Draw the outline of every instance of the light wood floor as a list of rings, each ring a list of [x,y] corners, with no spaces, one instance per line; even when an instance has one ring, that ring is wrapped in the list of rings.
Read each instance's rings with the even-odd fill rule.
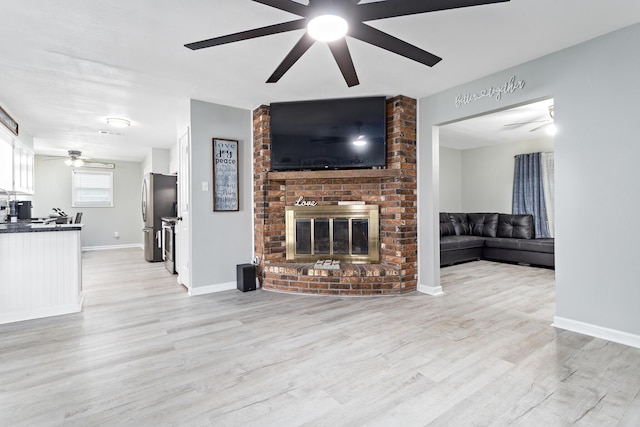
[[[0,326],[0,426],[424,426],[640,426],[640,350],[550,327],[554,313],[554,271],[486,262],[474,262],[442,269],[445,296],[433,297],[417,294],[380,298],[342,298],[231,291],[190,298],[160,264],[145,263],[140,249],[84,253],[85,306],[83,313]]]

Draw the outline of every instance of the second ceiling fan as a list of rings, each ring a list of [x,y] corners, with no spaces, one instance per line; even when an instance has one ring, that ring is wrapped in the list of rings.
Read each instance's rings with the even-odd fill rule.
[[[368,25],[363,22],[394,17],[496,3],[506,2],[511,0],[391,0],[359,4],[361,0],[309,0],[307,5],[289,0],[251,0],[303,17],[292,21],[267,26],[191,43],[184,45],[190,49],[195,50],[296,30],[305,29],[307,30],[268,79],[266,83],[276,83],[317,40],[326,42],[348,86],[351,87],[360,84],[344,35],[349,36],[429,66],[437,64],[442,58]],[[327,35],[324,30],[332,34]]]

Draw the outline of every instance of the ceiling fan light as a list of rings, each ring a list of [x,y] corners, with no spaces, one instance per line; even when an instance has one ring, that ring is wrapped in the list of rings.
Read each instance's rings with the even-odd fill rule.
[[[118,128],[125,128],[130,126],[131,124],[129,120],[121,118],[107,118],[106,120],[109,125]]]
[[[82,159],[76,158],[72,158],[64,161],[65,164],[70,167],[81,167],[84,165],[84,161]]]
[[[310,20],[307,25],[307,30],[309,35],[316,40],[324,42],[329,42],[337,40],[345,36],[348,30],[348,22],[343,18],[336,15],[321,15]]]

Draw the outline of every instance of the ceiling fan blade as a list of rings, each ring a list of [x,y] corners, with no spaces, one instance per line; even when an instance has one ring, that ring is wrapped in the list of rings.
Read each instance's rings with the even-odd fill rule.
[[[270,6],[275,8],[295,14],[301,16],[305,16],[308,12],[308,6],[295,2],[288,0],[252,0],[255,2]]]
[[[342,39],[327,43],[346,82],[349,88],[358,85],[359,81],[355,69],[345,38],[340,38]]]
[[[404,0],[375,2],[358,5],[356,11],[360,20],[365,21],[417,14],[436,11],[498,3],[510,1],[511,0],[436,0],[426,1]]]
[[[517,123],[513,123],[505,124],[504,127],[516,126],[518,127],[530,124],[539,123],[543,123],[551,121],[549,120],[535,120],[533,121],[523,122]]]
[[[315,42],[313,38],[306,33],[305,33],[287,55],[269,78],[266,83],[276,83]]]
[[[299,20],[291,21],[240,32],[232,34],[186,44],[184,46],[190,49],[195,50],[250,39],[291,31],[306,28],[306,19],[301,19]]]
[[[534,128],[529,131],[529,132],[533,132],[546,127],[550,125],[551,124],[545,124]]]
[[[433,66],[443,59],[435,55],[388,34],[362,23],[358,23],[351,27],[348,34],[352,37],[405,57],[412,60],[419,62],[428,66]]]

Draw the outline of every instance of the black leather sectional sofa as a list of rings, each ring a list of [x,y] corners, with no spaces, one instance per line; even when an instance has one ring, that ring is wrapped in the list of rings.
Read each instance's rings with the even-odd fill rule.
[[[554,268],[554,239],[535,239],[534,219],[532,215],[521,215],[490,213],[440,213],[440,267],[467,261],[483,259],[506,262],[527,264]]]

